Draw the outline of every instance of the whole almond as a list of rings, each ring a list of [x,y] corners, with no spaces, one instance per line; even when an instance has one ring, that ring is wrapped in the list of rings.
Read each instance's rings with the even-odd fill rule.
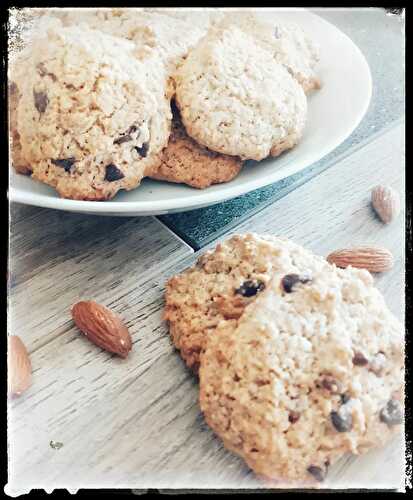
[[[31,371],[32,373],[31,363],[25,346],[20,338],[16,335],[8,336],[8,391],[9,395],[21,395],[31,384]]]
[[[94,343],[103,349],[117,354],[125,359],[132,347],[131,337],[127,328],[119,317],[109,309],[93,301],[82,301],[77,303],[73,306],[71,311],[73,319],[77,327]]]
[[[373,188],[371,195],[371,199],[372,205],[374,209],[380,218],[385,224],[389,223],[397,217],[400,212],[400,198],[398,192],[391,188],[392,187],[379,185]]]
[[[328,262],[342,268],[351,267],[366,269],[371,272],[382,272],[391,269],[394,263],[392,253],[385,248],[374,246],[358,246],[360,247],[346,248],[330,253],[327,257]]]

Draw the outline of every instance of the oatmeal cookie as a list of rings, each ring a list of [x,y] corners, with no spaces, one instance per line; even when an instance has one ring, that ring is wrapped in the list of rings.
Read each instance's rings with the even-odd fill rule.
[[[199,366],[199,357],[208,336],[213,334],[218,324],[241,316],[245,307],[254,300],[267,286],[275,269],[287,272],[295,261],[304,269],[305,263],[301,256],[300,247],[289,241],[267,235],[252,234],[235,235],[200,257],[195,265],[182,273],[171,278],[166,286],[164,318],[169,322],[170,333],[174,344],[189,367],[196,371]]]
[[[221,21],[221,26],[235,25],[253,37],[255,42],[272,54],[275,60],[284,66],[303,88],[306,93],[321,88],[320,79],[316,72],[316,66],[320,58],[318,44],[296,24],[279,20],[274,16],[267,16],[263,13],[257,14],[243,10],[235,12],[227,13]]]
[[[101,8],[79,9],[51,9],[51,14],[59,17],[65,25],[72,25],[85,24],[93,29],[97,29],[114,36],[125,38],[135,43],[139,50],[139,56],[143,61],[155,54],[160,56],[166,66],[168,74],[172,74],[177,66],[201,37],[205,35],[209,27],[211,15],[202,11],[199,15],[194,11],[177,13],[173,16],[173,11],[152,11],[140,8]]]
[[[276,156],[285,150],[293,147],[301,138],[305,124],[307,111],[307,101],[303,89],[282,65],[276,62],[270,53],[255,43],[254,39],[236,27],[230,26],[224,29],[214,29],[192,49],[176,74],[176,100],[187,133],[199,143],[214,151],[247,159],[260,160],[270,155]]]
[[[32,177],[55,188],[62,197],[81,200],[104,200],[112,198],[120,189],[130,190],[138,186],[146,171],[159,162],[159,155],[167,143],[170,131],[171,114],[168,93],[162,64],[146,66],[134,56],[135,47],[133,43],[84,27],[63,27],[57,20],[55,25],[35,38],[12,62],[10,75],[11,85],[11,135],[13,139],[12,156],[14,167],[19,171],[31,172]]]
[[[325,479],[329,466],[346,453],[360,454],[387,442],[391,436],[400,431],[403,418],[404,334],[401,324],[389,311],[381,294],[374,286],[372,277],[367,271],[353,268],[340,269],[299,246],[284,269],[274,269],[271,281],[252,303],[245,308],[240,317],[221,322],[212,334],[208,335],[200,363],[200,405],[207,422],[223,441],[226,447],[243,457],[247,463],[258,475],[283,485],[319,484]]]
[[[174,109],[174,117],[172,123],[172,130],[167,147],[163,151],[161,157],[160,164],[150,176],[154,179],[178,183],[183,183],[195,188],[202,189],[206,188],[213,184],[228,182],[238,175],[242,167],[242,161],[238,158],[213,152],[195,142],[193,139],[188,136],[182,124],[178,111]]]

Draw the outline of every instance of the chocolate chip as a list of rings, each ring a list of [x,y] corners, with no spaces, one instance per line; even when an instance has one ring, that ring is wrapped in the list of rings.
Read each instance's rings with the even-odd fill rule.
[[[114,144],[119,145],[129,141],[133,140],[131,134],[135,133],[138,129],[135,125],[133,125],[129,127],[129,129],[125,133],[113,141]],[[139,149],[137,148],[136,148],[134,149]],[[139,133],[138,136],[140,135]]]
[[[358,351],[357,350],[354,354],[352,361],[354,365],[359,366],[366,366],[369,362],[362,352]]]
[[[316,384],[316,386],[320,388],[320,387],[334,394],[338,394],[341,393],[341,387],[342,389],[340,382],[331,376],[327,375]]]
[[[34,103],[36,108],[39,112],[40,113],[44,113],[47,107],[49,101],[46,93],[33,91],[34,99]]]
[[[235,294],[237,294],[241,295],[245,297],[250,297],[254,296],[265,288],[265,283],[259,280],[246,280],[240,287],[235,290]]]
[[[59,167],[64,168],[65,171],[68,172],[72,169],[71,168],[75,162],[77,160],[73,157],[69,157],[71,158],[61,159],[53,159],[52,158],[51,163]]]
[[[149,149],[149,144],[147,143],[143,143],[141,147],[135,147],[135,149],[142,158],[146,157]]]
[[[333,410],[330,415],[331,420],[333,425],[338,432],[347,432],[351,430],[353,423],[351,413],[342,411],[337,412]]]
[[[385,407],[380,411],[379,417],[381,421],[389,426],[397,425],[402,423],[403,417],[403,413],[401,403],[393,399],[390,399],[387,403]]]
[[[113,144],[118,145],[122,144],[126,142],[128,142],[132,140],[132,137],[129,135],[123,135],[125,136],[121,136],[113,141]]]
[[[119,180],[125,177],[123,173],[116,165],[112,164],[108,164],[106,167],[106,171],[105,178],[106,181],[111,182]]]
[[[344,405],[345,404],[351,399],[350,395],[349,395],[345,393],[344,393],[340,395],[341,403],[342,404]]]
[[[319,467],[314,465],[310,465],[307,469],[308,472],[318,481],[322,482],[325,478],[325,471],[321,470],[323,469]]]
[[[281,283],[283,289],[286,293],[290,293],[294,290],[293,289],[296,284],[300,283],[304,284],[312,281],[310,277],[306,276],[301,276],[297,274],[287,274],[282,278]]]
[[[300,413],[295,411],[291,411],[288,418],[290,423],[294,424],[295,423],[299,420],[300,416]]]

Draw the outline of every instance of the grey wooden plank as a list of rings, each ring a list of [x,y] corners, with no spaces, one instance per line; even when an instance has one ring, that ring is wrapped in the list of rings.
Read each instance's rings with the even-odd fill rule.
[[[174,261],[192,253],[192,249],[175,237],[154,218],[129,218],[101,217],[67,213],[45,209],[33,209],[13,204],[11,211],[11,225],[9,267],[11,278],[9,302],[9,324],[12,331],[22,336],[31,351],[35,350],[57,336],[64,335],[71,327],[70,306],[81,299],[93,299],[110,307],[117,297],[116,309],[121,313],[127,306],[127,302],[119,296],[119,289],[125,294],[138,289],[140,281],[151,280],[155,272]],[[20,217],[21,211],[26,216]]]
[[[48,276],[43,268],[37,278],[43,299],[26,297],[29,304],[39,301],[44,309],[36,322],[41,328],[29,334],[29,348],[34,369],[33,386],[26,394],[9,403],[9,486],[13,489],[66,487],[74,489],[84,487],[172,488],[254,488],[268,486],[259,482],[241,460],[226,450],[205,424],[197,404],[198,382],[185,367],[170,342],[166,326],[162,321],[163,286],[166,279],[194,262],[196,254],[168,261],[159,266],[161,259],[152,236],[140,233],[150,245],[156,260],[151,269],[143,269],[142,255],[129,249],[138,241],[129,225],[127,249],[112,248],[113,256],[103,247],[96,256],[85,241],[85,258],[68,267],[60,260],[57,268],[65,271],[76,264],[79,276],[65,285],[77,289],[69,293],[58,281],[66,279],[64,271],[57,280],[53,269]],[[321,254],[351,243],[375,243],[387,246],[395,254],[395,268],[375,279],[393,312],[402,319],[404,298],[404,213],[391,225],[385,226],[377,220],[369,205],[370,188],[379,183],[390,184],[404,194],[403,127],[398,126],[239,226],[235,232],[253,231],[285,235]],[[120,312],[130,326],[135,348],[128,359],[121,360],[98,349],[80,335],[67,317],[59,323],[42,319],[54,288],[45,286],[54,281],[58,290],[50,307],[52,316],[59,316],[57,304],[65,311],[73,298],[91,290],[99,290],[96,298],[107,302]],[[332,487],[350,486],[401,488],[403,484],[403,459],[402,440],[395,440],[385,448],[357,458],[347,458],[331,471]],[[49,446],[50,440],[60,441],[65,445],[57,451]],[[118,264],[119,256],[131,258],[133,263]],[[87,266],[98,267],[99,273],[86,271]],[[48,339],[44,344],[39,339],[44,335],[43,328]],[[84,284],[84,276],[90,276],[91,282]],[[24,305],[20,302],[20,313],[25,314]],[[30,286],[34,277],[29,277],[25,283]]]

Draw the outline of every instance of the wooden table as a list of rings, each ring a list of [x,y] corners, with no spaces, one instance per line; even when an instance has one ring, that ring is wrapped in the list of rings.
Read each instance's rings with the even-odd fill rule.
[[[193,263],[199,253],[195,252],[155,218],[105,218],[11,205],[11,229],[9,309],[9,333],[20,335],[28,347],[33,367],[33,385],[24,395],[9,402],[9,493],[23,493],[33,488],[136,488],[264,488],[241,460],[226,450],[205,424],[197,403],[198,382],[186,368],[171,344],[166,327],[161,318],[165,280]],[[403,124],[399,122],[338,158],[333,166],[234,228],[232,232],[252,231],[286,236],[322,255],[345,245],[371,243],[387,246],[394,253],[395,265],[392,270],[375,278],[392,311],[403,321],[404,301],[404,213],[392,224],[384,225],[375,216],[369,204],[371,188],[377,184],[389,184],[404,194]],[[361,457],[346,457],[331,469],[327,488],[404,488],[404,439],[401,435],[383,449],[373,451]],[[75,327],[70,316],[70,306],[81,299],[93,299],[112,308],[125,319],[133,339],[133,350],[126,360],[110,355],[89,342]],[[51,441],[64,444],[59,448],[52,448]]]

